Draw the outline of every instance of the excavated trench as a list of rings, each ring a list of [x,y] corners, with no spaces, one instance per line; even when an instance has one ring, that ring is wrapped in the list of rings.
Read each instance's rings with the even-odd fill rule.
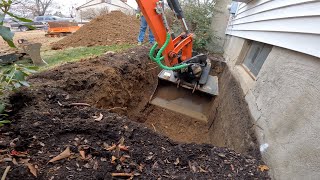
[[[221,57],[210,57],[213,65],[212,75],[217,75],[219,78],[220,96],[213,98],[210,114],[209,122],[205,123],[177,113],[148,104],[149,99],[153,92],[157,84],[157,75],[160,70],[157,66],[149,60],[147,53],[149,49],[143,48],[134,49],[122,54],[110,54],[77,63],[71,63],[55,69],[34,76],[29,80],[36,86],[53,87],[57,87],[67,92],[67,97],[83,101],[93,105],[98,108],[105,109],[113,113],[126,116],[130,119],[145,124],[154,131],[165,135],[178,142],[204,144],[211,144],[223,147],[228,147],[242,153],[246,153],[256,156],[260,153],[257,150],[255,136],[251,128],[252,127],[251,118],[241,90],[239,85],[226,66]]]
[[[12,95],[10,101],[12,105],[10,117],[12,124],[1,129],[4,136],[0,136],[0,146],[20,152],[27,152],[31,163],[37,164],[41,179],[63,178],[71,176],[77,179],[85,179],[105,177],[111,178],[111,172],[125,172],[140,171],[144,177],[162,177],[166,174],[179,179],[206,179],[213,176],[217,179],[224,179],[231,177],[240,179],[254,176],[260,179],[268,179],[267,173],[259,170],[258,166],[262,164],[252,128],[251,118],[240,87],[226,66],[221,57],[209,57],[213,65],[212,75],[219,76],[220,95],[212,99],[209,122],[205,123],[180,114],[151,105],[147,102],[157,86],[157,75],[160,69],[148,59],[148,48],[139,47],[120,54],[109,53],[103,56],[77,62],[69,63],[48,71],[33,75],[29,80],[33,86]],[[111,145],[122,139],[130,148],[129,164],[140,163],[146,165],[144,169],[138,164],[130,169],[119,162],[110,162],[111,153],[102,148],[107,144]],[[67,145],[76,156],[81,148],[88,148],[84,151],[92,157],[86,159],[68,160],[52,164],[47,164],[51,157],[58,152],[62,152]],[[23,177],[27,179],[34,179],[23,165],[15,166],[9,177],[14,180]],[[193,161],[200,164],[192,165]],[[200,171],[195,167],[200,165]],[[119,156],[118,152],[112,156]],[[121,165],[121,170],[116,169]],[[114,163],[120,163],[117,167]],[[201,169],[207,166],[207,170]]]

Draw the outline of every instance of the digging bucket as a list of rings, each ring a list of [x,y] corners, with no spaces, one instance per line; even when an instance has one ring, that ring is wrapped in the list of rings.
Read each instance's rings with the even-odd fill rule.
[[[207,83],[203,86],[197,88],[193,93],[193,89],[182,85],[178,86],[178,81],[173,75],[172,71],[163,70],[158,76],[158,85],[155,91],[150,99],[150,104],[151,104],[182,114],[204,122],[208,122],[209,114],[211,106],[215,96],[218,95],[218,78],[215,76],[209,76]],[[172,76],[165,76],[172,72]]]

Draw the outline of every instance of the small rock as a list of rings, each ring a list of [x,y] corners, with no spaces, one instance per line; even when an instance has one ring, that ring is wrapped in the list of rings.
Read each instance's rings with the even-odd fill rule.
[[[108,51],[104,54],[107,55],[111,55],[116,53],[113,51]]]
[[[178,157],[174,163],[176,166],[180,163],[180,161]]]
[[[122,167],[119,163],[116,168],[116,170],[120,171],[122,168]]]
[[[88,163],[87,163],[82,167],[84,167],[88,169],[92,168],[90,167],[92,166]]]
[[[40,126],[40,122],[36,122],[34,123],[33,124],[34,127],[39,127]]]
[[[163,161],[167,164],[168,164],[172,163],[167,159],[166,159]]]
[[[152,160],[154,156],[152,155],[148,156],[146,159],[147,161]]]
[[[226,156],[225,154],[221,153],[220,153],[217,155],[223,158],[227,157]]]
[[[152,167],[152,169],[159,169],[159,165],[158,162],[155,162]]]
[[[11,158],[4,158],[3,161],[6,162],[12,162],[14,160]]]

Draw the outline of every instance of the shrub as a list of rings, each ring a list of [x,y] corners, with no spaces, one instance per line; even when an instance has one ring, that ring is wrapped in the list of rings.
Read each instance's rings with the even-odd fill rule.
[[[193,44],[194,44],[194,49],[199,51],[206,50],[207,50],[206,46],[213,40],[213,32],[211,29],[211,25],[214,9],[215,2],[213,0],[209,0],[201,1],[199,0],[195,2],[193,1],[182,1],[181,5],[187,22],[190,30],[192,32],[196,35],[196,37]],[[182,28],[181,26],[181,22],[178,20],[173,18],[173,13],[167,11],[167,15],[169,23],[171,23],[172,30],[176,33],[180,33]]]

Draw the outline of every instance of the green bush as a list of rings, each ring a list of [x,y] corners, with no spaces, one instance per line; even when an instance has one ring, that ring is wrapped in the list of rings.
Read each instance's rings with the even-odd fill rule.
[[[215,2],[212,0],[208,0],[204,1],[196,1],[198,2],[190,1],[182,1],[181,5],[184,12],[185,18],[188,24],[190,31],[191,32],[195,34],[196,36],[193,43],[194,47],[194,50],[200,51],[205,50],[207,50],[207,44],[209,44],[213,39],[213,32],[211,29],[211,24],[213,16]],[[178,20],[173,18],[173,13],[167,12],[168,20],[171,25],[172,29],[176,34],[181,33],[182,29],[181,22]]]
[[[15,91],[21,87],[28,87],[30,86],[28,82],[26,81],[26,77],[36,72],[37,68],[37,67],[30,66],[26,66],[15,64],[13,66],[7,67],[1,67],[0,65],[0,127],[6,124],[10,123],[10,121],[6,120],[5,119],[7,115],[5,114],[6,100],[10,92]]]

